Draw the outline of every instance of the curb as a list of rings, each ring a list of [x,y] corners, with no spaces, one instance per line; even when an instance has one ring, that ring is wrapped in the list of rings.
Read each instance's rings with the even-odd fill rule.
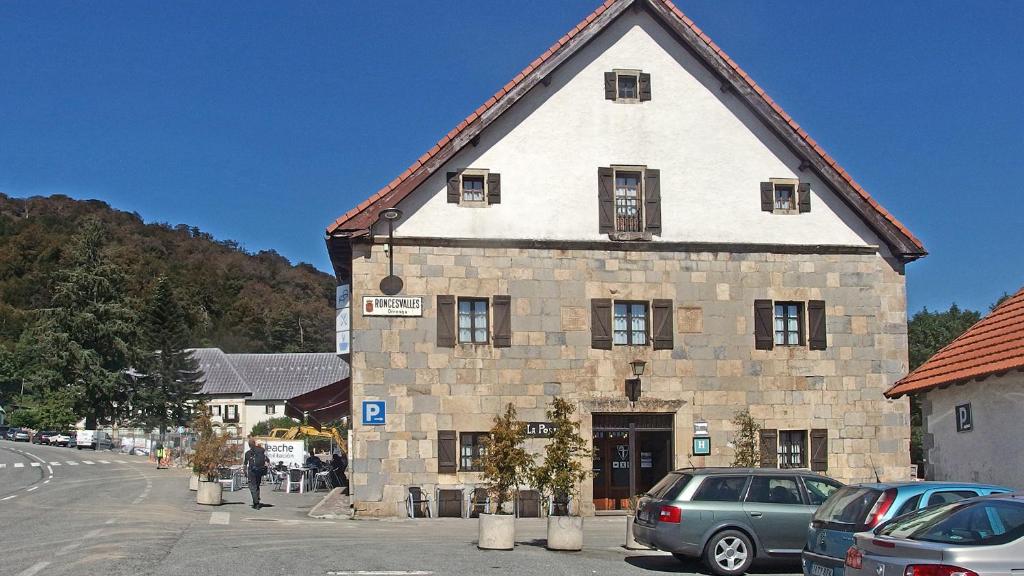
[[[340,513],[323,511],[319,510],[328,508],[328,502],[334,497],[341,497],[342,488],[336,487],[324,496],[319,503],[312,508],[308,514],[309,517],[317,519],[351,519],[353,514],[349,511]]]

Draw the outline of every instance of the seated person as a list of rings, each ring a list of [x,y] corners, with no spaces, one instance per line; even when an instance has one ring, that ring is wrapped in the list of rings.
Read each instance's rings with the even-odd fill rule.
[[[305,466],[312,469],[318,469],[322,466],[322,462],[316,455],[310,454],[305,462]]]
[[[337,487],[343,487],[347,486],[347,479],[345,476],[345,472],[347,469],[348,460],[346,454],[340,452],[336,452],[332,455],[331,468],[334,484]]]

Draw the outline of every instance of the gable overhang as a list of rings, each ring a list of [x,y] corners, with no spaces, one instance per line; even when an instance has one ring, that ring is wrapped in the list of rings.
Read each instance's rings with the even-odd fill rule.
[[[329,250],[332,255],[357,237],[368,235],[382,210],[396,206],[467,145],[475,142],[482,131],[539,84],[549,84],[552,73],[628,10],[645,10],[676,37],[699,61],[721,81],[721,90],[735,94],[802,162],[801,169],[812,171],[835,190],[840,199],[884,241],[892,254],[905,263],[928,255],[924,245],[898,220],[875,200],[843,168],[719,47],[669,0],[607,0],[510,81],[389,184],[332,223],[326,230]]]

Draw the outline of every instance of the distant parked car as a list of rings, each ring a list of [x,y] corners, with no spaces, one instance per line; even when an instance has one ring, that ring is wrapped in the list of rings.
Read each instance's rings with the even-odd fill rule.
[[[32,443],[39,444],[52,444],[52,438],[58,434],[57,432],[53,431],[42,431],[37,433],[32,436]]]
[[[16,427],[11,427],[5,432],[4,437],[4,439],[13,441],[16,431],[20,429]]]
[[[70,436],[66,433],[57,433],[49,438],[49,444],[55,446],[67,446],[70,439]]]
[[[845,561],[846,576],[980,576],[1017,574],[1024,565],[1024,494],[1000,494],[942,504],[899,517],[869,532],[855,534],[855,545],[848,550]]]
[[[998,486],[966,483],[932,482],[900,482],[896,483],[871,483],[846,486],[831,496],[815,513],[808,528],[802,560],[803,573],[807,576],[844,576],[844,563],[847,551],[853,545],[855,533],[872,529],[886,521],[922,508],[983,495],[1012,492],[1010,488]]]
[[[79,451],[84,448],[90,448],[94,450],[107,450],[112,449],[112,441],[108,433],[101,430],[78,430],[76,436],[76,447]]]
[[[670,552],[679,559],[702,558],[709,569],[720,576],[736,576],[744,573],[756,558],[799,557],[808,524],[817,507],[842,486],[838,481],[805,470],[793,469],[773,469],[704,468],[676,470],[664,478],[639,500],[632,534],[638,542],[656,549]]]
[[[77,430],[71,430],[67,432],[69,439],[65,447],[74,448],[77,446]]]
[[[16,442],[30,442],[30,435],[28,430],[22,428],[18,428],[14,430],[13,440]]]

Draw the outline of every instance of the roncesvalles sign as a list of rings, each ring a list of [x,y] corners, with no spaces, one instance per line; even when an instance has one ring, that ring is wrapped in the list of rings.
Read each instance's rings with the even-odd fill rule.
[[[363,296],[363,316],[393,316],[416,317],[422,316],[422,297],[399,297],[377,296]]]

